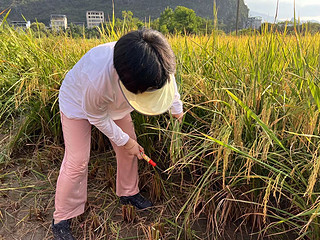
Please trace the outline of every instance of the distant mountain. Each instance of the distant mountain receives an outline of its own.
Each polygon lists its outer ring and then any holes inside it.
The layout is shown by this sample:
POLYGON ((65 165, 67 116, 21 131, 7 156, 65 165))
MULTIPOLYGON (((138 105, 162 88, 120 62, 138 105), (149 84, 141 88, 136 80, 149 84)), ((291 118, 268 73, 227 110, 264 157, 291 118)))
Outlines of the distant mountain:
MULTIPOLYGON (((86 22, 85 16, 87 10, 97 10, 104 11, 106 18, 112 18, 112 13, 113 9, 112 4, 112 0, 0 0, 0 12, 7 8, 11 8, 12 10, 9 17, 10 20, 22 20, 21 14, 28 20, 34 21, 36 18, 37 21, 49 24, 51 14, 66 14, 69 22, 86 22)), ((213 19, 213 4, 214 0, 114 0, 115 17, 121 17, 122 11, 129 10, 133 12, 134 16, 143 20, 154 19, 159 17, 166 7, 170 7, 174 9, 177 6, 184 6, 193 9, 198 16, 213 19)), ((237 0, 216 0, 219 22, 228 25, 232 28, 235 26, 237 4, 237 0)), ((240 26, 242 26, 247 20, 249 10, 247 6, 245 5, 244 0, 240 0, 240 26)))

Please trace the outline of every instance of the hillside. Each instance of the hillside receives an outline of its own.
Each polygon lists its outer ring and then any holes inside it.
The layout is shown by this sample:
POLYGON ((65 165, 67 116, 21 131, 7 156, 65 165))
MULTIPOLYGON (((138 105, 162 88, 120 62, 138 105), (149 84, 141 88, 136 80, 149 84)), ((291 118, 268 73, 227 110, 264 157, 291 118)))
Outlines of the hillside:
MULTIPOLYGON (((22 14, 29 20, 34 21, 35 19, 46 24, 49 24, 50 14, 65 14, 68 18, 68 22, 85 22, 85 14, 87 10, 100 10, 104 11, 107 18, 112 16, 112 0, 67 0, 0 0, 0 11, 10 7, 12 10, 9 17, 9 20, 22 20, 22 14)), ((121 17, 121 12, 125 10, 129 10, 133 12, 135 17, 142 19, 150 19, 148 18, 154 19, 159 17, 162 11, 168 6, 174 8, 179 5, 193 9, 199 17, 213 18, 213 0, 146 0, 115 0, 115 11, 116 17, 121 17)), ((236 10, 237 0, 217 0, 218 16, 219 22, 232 26, 235 26, 236 10)), ((246 21, 249 9, 244 3, 244 0, 241 0, 240 11, 240 26, 246 21)))

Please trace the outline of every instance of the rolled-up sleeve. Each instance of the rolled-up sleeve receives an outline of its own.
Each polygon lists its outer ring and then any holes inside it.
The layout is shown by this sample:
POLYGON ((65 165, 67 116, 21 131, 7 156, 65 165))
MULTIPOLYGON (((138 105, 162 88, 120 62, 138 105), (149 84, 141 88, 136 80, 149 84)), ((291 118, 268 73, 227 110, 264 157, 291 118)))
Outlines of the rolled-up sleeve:
POLYGON ((108 102, 103 99, 103 98, 94 87, 89 85, 84 91, 82 102, 82 108, 86 115, 89 122, 96 127, 112 141, 118 146, 123 146, 128 142, 129 138, 128 134, 122 131, 122 129, 118 126, 115 123, 108 115, 107 106, 108 108, 108 102))
POLYGON ((171 114, 179 114, 183 112, 183 105, 181 100, 180 99, 180 95, 178 91, 177 84, 175 78, 173 78, 174 82, 175 90, 175 94, 173 102, 171 108, 170 107, 171 114))

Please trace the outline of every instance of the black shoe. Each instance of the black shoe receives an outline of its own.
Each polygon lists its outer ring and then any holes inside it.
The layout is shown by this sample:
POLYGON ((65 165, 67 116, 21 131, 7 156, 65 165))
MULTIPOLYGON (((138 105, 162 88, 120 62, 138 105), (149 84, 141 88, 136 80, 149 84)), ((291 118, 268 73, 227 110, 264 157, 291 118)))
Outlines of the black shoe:
POLYGON ((52 231, 54 236, 54 240, 75 240, 71 233, 70 226, 71 221, 70 219, 68 220, 63 220, 56 224, 54 224, 54 220, 53 219, 52 226, 52 231))
POLYGON ((120 203, 124 205, 130 204, 138 208, 139 209, 143 209, 148 208, 153 206, 153 205, 149 200, 145 198, 139 193, 135 194, 137 195, 129 196, 121 196, 120 199, 120 203))

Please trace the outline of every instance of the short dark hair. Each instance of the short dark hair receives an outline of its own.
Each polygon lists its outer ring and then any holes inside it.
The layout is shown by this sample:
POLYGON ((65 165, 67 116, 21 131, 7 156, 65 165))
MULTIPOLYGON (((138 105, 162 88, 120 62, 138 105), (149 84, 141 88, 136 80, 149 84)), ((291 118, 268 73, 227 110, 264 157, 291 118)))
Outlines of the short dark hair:
POLYGON ((158 31, 150 29, 142 29, 140 30, 130 32, 120 38, 117 42, 114 49, 114 66, 118 74, 120 79, 126 88, 131 92, 136 94, 141 93, 149 89, 160 89, 166 82, 170 80, 169 75, 174 73, 176 65, 174 53, 165 37, 158 31))

